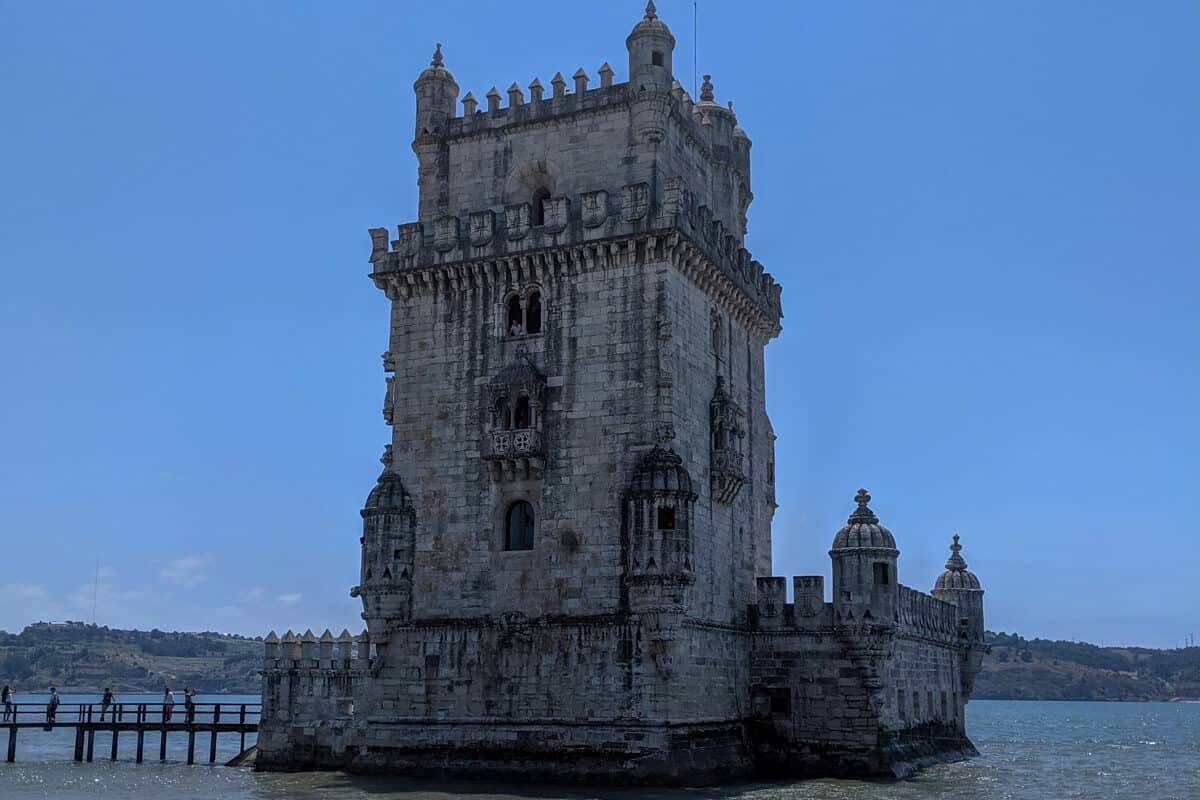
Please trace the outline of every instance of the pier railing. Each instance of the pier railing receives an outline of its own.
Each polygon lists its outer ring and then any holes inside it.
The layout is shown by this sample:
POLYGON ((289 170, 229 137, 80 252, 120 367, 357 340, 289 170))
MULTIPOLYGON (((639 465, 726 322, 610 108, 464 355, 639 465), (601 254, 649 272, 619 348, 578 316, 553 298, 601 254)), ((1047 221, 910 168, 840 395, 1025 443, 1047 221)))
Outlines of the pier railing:
POLYGON ((159 732, 159 760, 166 760, 168 732, 186 732, 188 736, 187 763, 195 763, 195 740, 198 733, 210 733, 208 763, 215 763, 218 733, 236 733, 240 735, 240 751, 246 751, 246 733, 257 733, 262 703, 228 703, 212 702, 194 703, 190 707, 183 703, 115 703, 105 706, 100 703, 59 703, 52 713, 49 703, 15 703, 10 705, 0 726, 8 729, 7 762, 15 762, 18 730, 25 729, 49 731, 58 728, 73 728, 75 732, 74 760, 93 762, 96 731, 111 731, 111 760, 117 760, 120 732, 136 733, 136 762, 144 761, 144 742, 146 733, 159 732))

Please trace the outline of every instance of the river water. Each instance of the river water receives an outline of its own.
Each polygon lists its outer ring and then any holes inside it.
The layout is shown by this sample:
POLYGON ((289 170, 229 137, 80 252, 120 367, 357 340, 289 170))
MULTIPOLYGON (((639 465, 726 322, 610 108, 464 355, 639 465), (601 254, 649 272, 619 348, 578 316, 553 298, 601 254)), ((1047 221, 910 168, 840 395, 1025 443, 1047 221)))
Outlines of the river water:
MULTIPOLYGON (((104 797, 113 800, 410 800, 589 800, 602 797, 617 800, 898 800, 940 798, 959 800, 1044 800, 1090 799, 1200 800, 1200 704, 975 701, 968 705, 968 731, 982 755, 968 762, 936 766, 904 782, 832 780, 739 784, 703 789, 594 789, 487 783, 449 783, 424 780, 356 778, 336 773, 264 774, 243 769, 186 764, 185 736, 168 740, 168 763, 133 764, 132 734, 121 738, 121 761, 110 763, 108 734, 97 734, 95 763, 75 764, 72 759, 73 732, 22 729, 15 764, 0 763, 0 800, 62 799, 104 797)), ((238 750, 237 735, 226 735, 219 743, 218 761, 230 759, 238 750)), ((201 702, 256 702, 258 697, 200 697, 201 702)), ((157 736, 147 737, 147 756, 157 756, 157 736)), ((197 746, 198 758, 207 758, 207 736, 197 746)), ((159 697, 119 697, 126 702, 157 701, 159 697)), ((90 701, 97 698, 68 696, 64 702, 90 701)))

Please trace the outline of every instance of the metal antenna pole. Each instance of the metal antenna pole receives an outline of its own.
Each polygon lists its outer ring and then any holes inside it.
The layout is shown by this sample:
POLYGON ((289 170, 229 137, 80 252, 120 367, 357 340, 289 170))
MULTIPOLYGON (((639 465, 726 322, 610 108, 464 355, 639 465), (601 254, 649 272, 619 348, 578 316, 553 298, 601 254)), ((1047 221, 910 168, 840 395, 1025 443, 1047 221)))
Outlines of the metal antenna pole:
POLYGON ((96 614, 98 591, 98 581, 99 559, 97 556, 96 563, 93 590, 93 627, 96 627, 96 614))
POLYGON ((693 97, 699 97, 698 82, 698 70, 697 66, 698 62, 698 0, 694 0, 693 31, 693 97))

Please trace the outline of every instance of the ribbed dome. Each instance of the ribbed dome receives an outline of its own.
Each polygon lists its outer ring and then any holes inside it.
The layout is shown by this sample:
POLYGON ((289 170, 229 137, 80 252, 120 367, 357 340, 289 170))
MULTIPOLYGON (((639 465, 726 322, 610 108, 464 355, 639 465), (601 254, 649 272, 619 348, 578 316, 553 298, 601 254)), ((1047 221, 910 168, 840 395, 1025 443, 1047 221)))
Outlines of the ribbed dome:
POLYGON ((850 516, 846 525, 837 532, 831 549, 836 550, 859 548, 896 549, 894 537, 888 529, 880 524, 878 518, 868 506, 871 498, 865 489, 859 489, 855 498, 858 507, 850 516))
POLYGON ((675 43, 675 39, 668 27, 662 20, 658 18, 656 8, 653 0, 649 0, 646 7, 644 18, 636 24, 627 38, 627 46, 633 39, 643 36, 652 36, 669 40, 672 47, 675 43))
POLYGON ((369 511, 407 510, 412 508, 411 497, 403 485, 401 479, 391 468, 392 460, 392 446, 388 444, 380 461, 384 464, 384 468, 368 497, 361 513, 365 516, 369 511))
POLYGON ((417 80, 418 83, 431 78, 453 82, 457 85, 452 75, 444 65, 440 42, 438 42, 430 64, 419 76, 417 80))
POLYGON ((952 554, 946 563, 946 570, 936 579, 935 590, 961 589, 968 590, 981 590, 981 584, 976 575, 967 569, 967 564, 960 554, 962 547, 959 543, 960 536, 955 533, 951 547, 952 554))
POLYGON ((631 487, 632 491, 645 493, 664 492, 679 492, 694 496, 690 477, 681 457, 672 450, 658 445, 643 457, 635 472, 631 487))

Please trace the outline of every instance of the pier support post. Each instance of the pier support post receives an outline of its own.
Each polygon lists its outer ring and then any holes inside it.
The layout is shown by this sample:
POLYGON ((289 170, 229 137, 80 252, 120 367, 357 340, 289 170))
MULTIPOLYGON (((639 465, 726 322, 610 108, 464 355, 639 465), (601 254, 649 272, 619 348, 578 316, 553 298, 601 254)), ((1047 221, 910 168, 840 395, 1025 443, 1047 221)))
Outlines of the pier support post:
POLYGON ((215 763, 216 759, 217 742, 218 734, 218 726, 220 718, 220 704, 215 704, 213 714, 213 726, 210 740, 209 759, 209 763, 215 763))
POLYGON ((160 737, 159 760, 164 762, 166 759, 166 746, 167 732, 165 723, 161 731, 160 737))
POLYGON ((84 738, 84 731, 82 726, 77 726, 75 731, 74 756, 74 760, 77 762, 82 762, 83 758, 84 738))
POLYGON ((88 739, 87 744, 86 757, 86 761, 91 764, 94 760, 94 753, 95 731, 94 727, 89 727, 87 734, 88 739))
POLYGON ((112 729, 111 749, 110 760, 115 762, 118 758, 118 728, 114 722, 112 729))
POLYGON ((188 732, 187 763, 190 765, 194 764, 195 736, 195 730, 189 728, 188 732))
POLYGON ((144 730, 139 726, 137 733, 136 756, 136 763, 143 763, 144 745, 144 730))
POLYGON ((14 723, 9 729, 8 745, 7 750, 7 755, 6 759, 9 764, 15 762, 16 744, 17 733, 18 729, 14 723))

